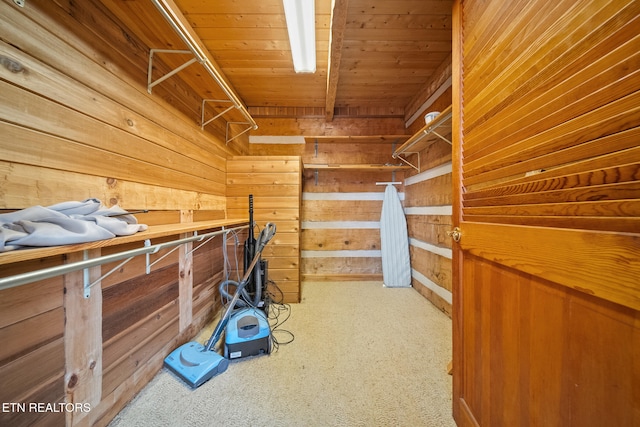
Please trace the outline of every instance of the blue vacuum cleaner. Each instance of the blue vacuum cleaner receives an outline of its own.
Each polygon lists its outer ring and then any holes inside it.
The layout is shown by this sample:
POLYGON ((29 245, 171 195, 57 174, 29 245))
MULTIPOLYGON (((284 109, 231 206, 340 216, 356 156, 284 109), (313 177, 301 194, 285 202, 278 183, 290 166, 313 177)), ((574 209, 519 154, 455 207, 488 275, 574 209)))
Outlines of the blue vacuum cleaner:
POLYGON ((249 307, 237 310, 232 314, 226 328, 225 339, 224 356, 229 359, 235 359, 271 353, 271 329, 266 315, 264 311, 258 308, 249 307))
POLYGON ((193 388, 197 388, 212 377, 222 373, 227 369, 230 360, 213 351, 214 346, 220 339, 226 327, 233 345, 240 345, 241 349, 226 345, 225 352, 230 358, 247 356, 251 353, 259 354, 270 351, 270 332, 266 316, 261 310, 250 307, 234 312, 236 305, 239 301, 245 287, 253 273, 254 268, 260 259, 263 249, 275 234, 276 226, 269 222, 261 232, 256 242, 255 254, 241 281, 237 286, 233 296, 209 340, 204 346, 197 342, 189 342, 177 348, 165 358, 164 365, 193 388), (266 345, 264 340, 266 332, 266 345))

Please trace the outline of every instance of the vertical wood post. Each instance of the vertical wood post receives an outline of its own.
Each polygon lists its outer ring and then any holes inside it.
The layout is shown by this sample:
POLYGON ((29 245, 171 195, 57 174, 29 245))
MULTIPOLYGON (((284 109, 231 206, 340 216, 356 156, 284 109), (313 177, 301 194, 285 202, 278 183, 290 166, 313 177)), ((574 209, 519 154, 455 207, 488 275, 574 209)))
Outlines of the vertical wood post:
MULTIPOLYGON (((193 312, 192 308, 193 302, 193 264, 193 259, 192 252, 193 242, 181 245, 179 249, 179 309, 180 313, 179 322, 180 332, 182 332, 192 324, 193 316, 193 312)), ((193 222, 193 210, 182 210, 180 213, 180 223, 193 222)), ((181 238, 190 237, 186 233, 181 235, 181 238)))
MULTIPOLYGON (((102 384, 102 294, 100 282, 91 288, 90 298, 84 298, 84 289, 85 273, 82 269, 65 275, 64 280, 65 291, 64 298, 65 320, 64 336, 65 350, 65 403, 70 403, 78 405, 89 405, 94 413, 101 400, 102 384)), ((93 424, 92 410, 87 411, 66 411, 66 426, 89 425, 93 424)), ((67 264, 83 260, 85 255, 92 258, 98 257, 102 254, 100 248, 87 251, 67 254, 67 264)), ((88 279, 91 283, 101 277, 101 266, 88 268, 88 279)))

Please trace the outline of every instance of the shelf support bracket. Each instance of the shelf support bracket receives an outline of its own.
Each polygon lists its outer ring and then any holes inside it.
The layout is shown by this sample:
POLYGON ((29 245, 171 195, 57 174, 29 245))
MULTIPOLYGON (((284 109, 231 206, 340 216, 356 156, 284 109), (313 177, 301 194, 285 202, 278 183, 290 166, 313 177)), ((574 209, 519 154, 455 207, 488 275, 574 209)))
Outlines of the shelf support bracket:
POLYGON ((450 140, 439 134, 435 131, 430 132, 432 133, 449 144, 452 145, 452 142, 450 140))
POLYGON ((230 106, 223 111, 217 114, 217 115, 206 121, 205 120, 205 107, 207 102, 229 103, 233 104, 232 100, 229 100, 205 99, 202 100, 201 117, 201 130, 204 130, 205 126, 219 118, 228 112, 235 108, 235 104, 230 106))
MULTIPOLYGON (((119 269, 133 259, 135 257, 131 257, 127 258, 109 271, 93 282, 89 284, 87 282, 87 278, 85 275, 85 284, 84 288, 85 290, 84 297, 89 299, 90 295, 90 288, 92 287, 119 269)), ((89 270, 85 269, 85 272, 89 270)))
POLYGON ((191 59, 185 63, 161 77, 154 81, 152 77, 153 63, 154 53, 167 53, 190 54, 194 54, 189 50, 180 50, 158 49, 150 49, 149 56, 147 90, 150 95, 153 87, 171 77, 197 61, 197 59, 195 56, 191 59))
POLYGON ((417 166, 410 162, 404 157, 400 154, 397 154, 393 156, 393 157, 398 159, 415 169, 416 171, 420 172, 420 152, 405 152, 401 154, 415 154, 417 155, 418 162, 417 160, 417 166))
POLYGON ((226 125, 225 144, 228 145, 228 143, 244 134, 249 131, 253 129, 254 129, 250 122, 227 122, 226 125), (231 138, 229 138, 229 128, 231 124, 247 125, 248 127, 241 132, 231 138))

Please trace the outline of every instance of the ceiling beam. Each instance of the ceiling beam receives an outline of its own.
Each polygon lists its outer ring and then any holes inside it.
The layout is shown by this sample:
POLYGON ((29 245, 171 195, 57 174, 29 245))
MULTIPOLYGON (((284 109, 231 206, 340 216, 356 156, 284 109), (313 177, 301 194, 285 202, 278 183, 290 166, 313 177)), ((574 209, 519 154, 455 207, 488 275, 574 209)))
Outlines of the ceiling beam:
POLYGON ((329 49, 327 79, 327 86, 325 106, 325 117, 326 121, 332 121, 333 119, 339 76, 343 42, 346 25, 348 0, 332 0, 333 5, 331 15, 330 47, 329 49))

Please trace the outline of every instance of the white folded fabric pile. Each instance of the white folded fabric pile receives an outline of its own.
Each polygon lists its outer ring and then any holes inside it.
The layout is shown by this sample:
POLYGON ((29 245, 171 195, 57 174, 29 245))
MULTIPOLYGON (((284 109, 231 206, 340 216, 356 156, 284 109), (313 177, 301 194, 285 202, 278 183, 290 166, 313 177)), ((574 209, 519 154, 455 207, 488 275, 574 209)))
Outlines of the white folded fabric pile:
POLYGON ((148 229, 147 225, 138 223, 136 218, 116 205, 106 209, 98 199, 88 199, 83 201, 69 201, 47 207, 35 206, 18 211, 4 214, 0 214, 0 252, 27 247, 41 247, 83 243, 112 238, 118 236, 130 235, 148 229))

